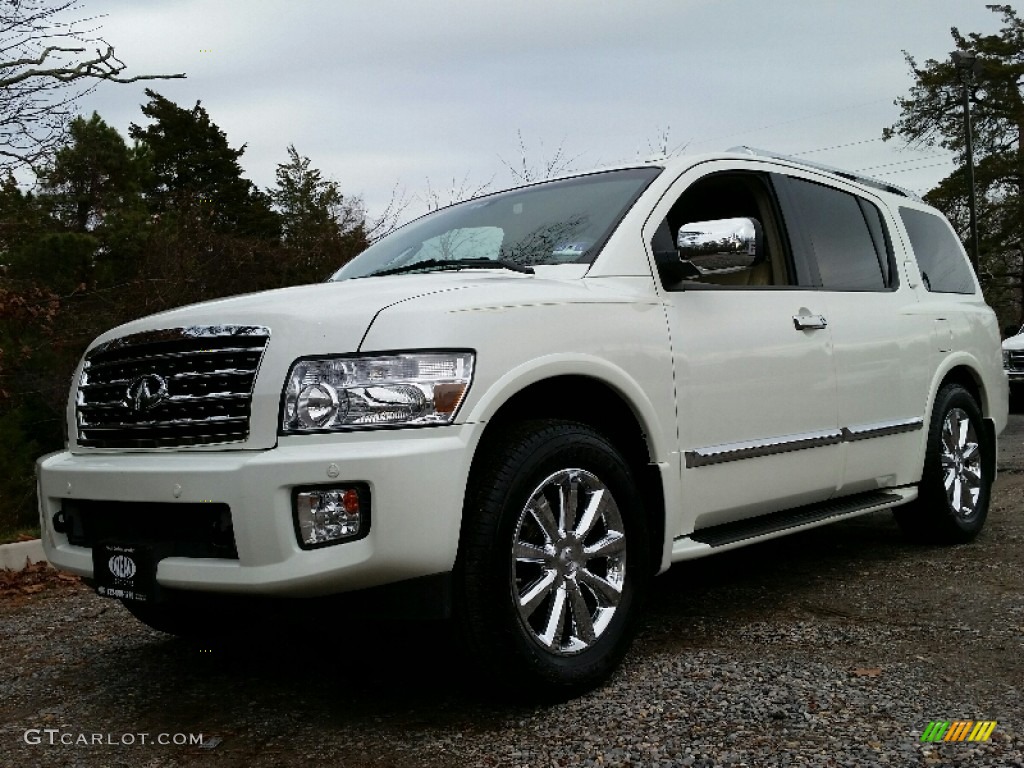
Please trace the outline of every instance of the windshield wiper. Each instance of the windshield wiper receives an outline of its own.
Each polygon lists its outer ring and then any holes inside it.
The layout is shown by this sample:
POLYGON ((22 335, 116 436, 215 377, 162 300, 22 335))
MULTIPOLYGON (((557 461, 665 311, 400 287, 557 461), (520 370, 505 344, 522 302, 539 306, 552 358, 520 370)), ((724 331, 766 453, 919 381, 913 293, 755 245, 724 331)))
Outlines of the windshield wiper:
POLYGON ((381 276, 420 271, 441 271, 467 269, 487 269, 500 268, 526 274, 534 274, 534 269, 529 266, 520 265, 506 260, 485 258, 475 259, 457 259, 453 260, 435 259, 429 259, 375 272, 365 275, 366 277, 381 276))

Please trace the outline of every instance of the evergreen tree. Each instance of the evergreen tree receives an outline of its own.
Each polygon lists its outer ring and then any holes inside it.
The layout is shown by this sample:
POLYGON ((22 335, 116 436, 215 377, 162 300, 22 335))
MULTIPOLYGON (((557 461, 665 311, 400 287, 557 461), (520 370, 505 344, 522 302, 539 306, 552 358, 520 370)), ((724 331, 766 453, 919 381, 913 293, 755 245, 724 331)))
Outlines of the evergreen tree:
MULTIPOLYGON (((997 35, 963 34, 955 27, 950 30, 956 49, 974 52, 981 63, 980 71, 970 84, 970 92, 978 200, 978 222, 980 246, 980 277, 989 303, 995 307, 1005 325, 1019 325, 1024 318, 1024 124, 1024 22, 1010 5, 987 5, 989 9, 1001 15, 1003 26, 997 35)), ((961 76, 951 60, 939 61, 930 59, 921 64, 906 54, 915 82, 908 96, 895 100, 902 113, 897 123, 883 131, 883 139, 902 138, 909 146, 938 145, 957 153, 958 168, 925 196, 927 200, 945 212, 966 242, 968 233, 966 162, 961 76)))
POLYGON ((244 177, 238 161, 246 147, 231 148, 223 131, 213 123, 199 101, 191 110, 182 108, 148 88, 146 93, 150 100, 141 111, 154 122, 144 128, 132 123, 129 134, 144 145, 151 173, 143 189, 154 214, 204 225, 215 231, 272 239, 278 237, 280 225, 265 195, 244 177))
POLYGON ((293 145, 287 148, 289 162, 277 165, 277 187, 268 192, 281 218, 283 241, 288 253, 283 278, 285 282, 311 282, 323 279, 366 247, 365 218, 359 198, 345 198, 336 182, 323 179, 321 172, 311 166, 310 158, 300 155, 293 145))
POLYGON ((78 116, 71 122, 67 142, 57 150, 53 161, 41 174, 42 186, 54 203, 54 215, 69 229, 79 232, 93 231, 110 217, 141 204, 140 186, 144 154, 129 148, 118 131, 105 123, 97 113, 88 120, 78 116))

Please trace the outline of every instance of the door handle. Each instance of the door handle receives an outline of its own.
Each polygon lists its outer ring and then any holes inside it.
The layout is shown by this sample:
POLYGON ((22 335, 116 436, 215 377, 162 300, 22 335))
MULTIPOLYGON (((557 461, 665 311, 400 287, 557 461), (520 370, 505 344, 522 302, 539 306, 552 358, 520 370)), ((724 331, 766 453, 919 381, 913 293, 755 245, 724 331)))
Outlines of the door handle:
POLYGON ((827 328, 827 321, 825 317, 821 315, 797 315, 793 317, 794 326, 798 330, 818 330, 827 328))

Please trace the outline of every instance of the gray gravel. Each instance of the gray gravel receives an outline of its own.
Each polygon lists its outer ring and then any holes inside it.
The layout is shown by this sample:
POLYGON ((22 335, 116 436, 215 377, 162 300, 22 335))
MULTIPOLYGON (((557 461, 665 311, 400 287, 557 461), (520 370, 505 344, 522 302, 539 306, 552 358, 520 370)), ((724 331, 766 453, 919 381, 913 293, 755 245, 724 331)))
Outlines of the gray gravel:
POLYGON ((325 622, 321 631, 285 644, 210 649, 167 638, 134 622, 120 607, 69 581, 29 570, 0 591, 0 766, 362 766, 999 766, 1024 765, 1024 419, 1018 415, 1004 441, 990 522, 976 544, 955 549, 905 544, 888 515, 878 514, 675 568, 657 581, 639 638, 622 669, 605 687, 579 699, 547 708, 512 704, 487 696, 467 674, 444 625, 416 624, 350 628, 325 622), (922 744, 919 736, 930 720, 998 720, 989 742, 922 744), (203 737, 203 746, 153 743, 162 734, 203 737), (97 738, 114 744, 59 744, 97 738), (42 744, 25 743, 37 730, 42 744))

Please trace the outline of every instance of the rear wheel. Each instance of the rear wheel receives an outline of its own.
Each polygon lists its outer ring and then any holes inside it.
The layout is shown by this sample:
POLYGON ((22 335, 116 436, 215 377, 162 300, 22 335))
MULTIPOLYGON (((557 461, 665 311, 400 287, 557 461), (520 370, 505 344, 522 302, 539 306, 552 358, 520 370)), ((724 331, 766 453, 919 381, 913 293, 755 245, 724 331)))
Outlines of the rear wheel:
POLYGON ((928 434, 924 467, 917 501, 895 509, 896 519, 905 532, 913 538, 942 543, 960 543, 972 540, 981 530, 987 516, 994 464, 990 444, 985 438, 984 421, 979 407, 971 394, 959 384, 948 384, 941 389, 936 399, 928 434))
POLYGON ((601 682, 614 670, 630 644, 649 574, 648 542, 643 508, 628 465, 606 438, 585 425, 553 420, 525 423, 491 444, 475 467, 467 496, 462 543, 456 571, 457 616, 471 652, 488 673, 525 698, 547 698, 574 695, 601 682))

